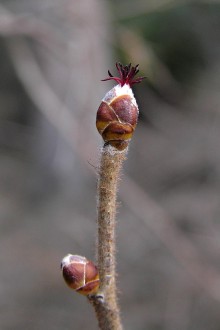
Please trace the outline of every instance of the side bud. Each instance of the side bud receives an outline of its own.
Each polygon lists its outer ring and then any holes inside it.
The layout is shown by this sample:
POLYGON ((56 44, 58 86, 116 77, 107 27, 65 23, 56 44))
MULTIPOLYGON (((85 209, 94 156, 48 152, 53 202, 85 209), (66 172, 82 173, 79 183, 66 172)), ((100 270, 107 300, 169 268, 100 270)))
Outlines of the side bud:
POLYGON ((66 283, 70 288, 83 295, 89 295, 94 294, 98 291, 99 287, 99 276, 97 268, 92 261, 87 260, 86 258, 81 256, 68 254, 61 262, 61 268, 64 279, 66 283))
POLYGON ((113 88, 105 95, 97 112, 96 124, 98 132, 102 135, 104 141, 119 150, 124 150, 128 145, 137 124, 138 116, 139 112, 137 104, 131 88, 133 84, 141 82, 145 77, 140 77, 134 80, 134 76, 139 72, 138 66, 132 67, 130 63, 128 66, 123 66, 119 63, 116 63, 116 67, 121 77, 113 77, 109 71, 109 78, 103 80, 114 80, 118 82, 118 85, 113 88))

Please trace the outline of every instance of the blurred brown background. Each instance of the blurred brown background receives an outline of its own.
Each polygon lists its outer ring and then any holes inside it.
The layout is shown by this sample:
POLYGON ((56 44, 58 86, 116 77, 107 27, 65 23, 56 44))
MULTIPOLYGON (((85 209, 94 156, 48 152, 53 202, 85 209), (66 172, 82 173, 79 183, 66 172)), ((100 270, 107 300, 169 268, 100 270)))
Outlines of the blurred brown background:
POLYGON ((134 89, 140 108, 140 120, 130 147, 119 192, 118 225, 117 229, 119 298, 121 304, 123 324, 126 330, 220 330, 220 78, 220 1, 161 0, 113 1, 89 0, 0 0, 0 235, 0 330, 98 329, 94 313, 84 297, 77 295, 65 286, 59 268, 60 261, 66 253, 82 254, 94 260, 96 228, 96 170, 102 141, 95 128, 96 111, 104 94, 113 86, 112 82, 100 82, 107 74, 108 69, 115 74, 115 62, 140 64, 141 74, 147 76, 146 81, 134 89))

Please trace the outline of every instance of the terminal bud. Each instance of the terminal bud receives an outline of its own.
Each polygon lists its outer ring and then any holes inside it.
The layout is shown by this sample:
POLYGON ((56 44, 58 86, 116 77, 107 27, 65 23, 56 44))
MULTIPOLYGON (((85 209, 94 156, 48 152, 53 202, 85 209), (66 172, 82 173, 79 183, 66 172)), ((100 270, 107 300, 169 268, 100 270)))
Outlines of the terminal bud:
POLYGON ((131 88, 132 84, 139 83, 145 78, 143 77, 139 77, 135 79, 135 75, 139 72, 138 65, 131 67, 131 64, 124 66, 120 63, 116 63, 116 67, 119 73, 120 77, 115 77, 108 71, 110 77, 105 79, 102 81, 110 80, 114 80, 119 84, 114 87, 106 94, 101 103, 97 112, 96 125, 98 131, 101 135, 106 144, 109 144, 119 150, 124 150, 128 145, 137 124, 138 116, 139 112, 137 104, 131 88))

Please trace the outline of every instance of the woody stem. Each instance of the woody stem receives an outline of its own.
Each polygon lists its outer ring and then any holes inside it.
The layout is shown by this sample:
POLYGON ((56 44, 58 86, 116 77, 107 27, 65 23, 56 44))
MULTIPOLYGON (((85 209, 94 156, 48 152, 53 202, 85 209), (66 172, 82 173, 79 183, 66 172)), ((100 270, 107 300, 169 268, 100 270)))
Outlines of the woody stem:
POLYGON ((126 156, 126 150, 118 151, 110 146, 104 146, 102 152, 99 172, 98 189, 98 246, 97 244, 98 265, 100 280, 100 291, 94 296, 88 298, 95 308, 96 313, 99 324, 100 330, 122 330, 122 327, 120 319, 120 314, 117 300, 117 296, 115 266, 115 222, 116 206, 117 188, 121 168, 126 156))

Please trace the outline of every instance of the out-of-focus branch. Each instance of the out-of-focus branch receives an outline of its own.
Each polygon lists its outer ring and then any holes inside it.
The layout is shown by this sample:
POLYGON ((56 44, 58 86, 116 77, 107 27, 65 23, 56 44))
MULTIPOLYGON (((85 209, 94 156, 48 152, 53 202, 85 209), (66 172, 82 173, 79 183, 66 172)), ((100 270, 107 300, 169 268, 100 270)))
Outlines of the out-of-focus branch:
POLYGON ((75 148, 75 143, 77 142, 78 132, 78 127, 71 112, 55 93, 47 82, 42 73, 39 66, 34 58, 34 54, 30 49, 27 43, 24 39, 19 38, 15 40, 7 42, 9 51, 15 70, 20 80, 32 101, 36 106, 40 110, 53 126, 55 126, 67 142, 75 148))
POLYGON ((160 206, 153 200, 149 197, 147 193, 129 177, 127 175, 121 186, 121 197, 127 206, 136 216, 136 221, 140 221, 150 229, 166 247, 176 259, 184 268, 197 285, 213 298, 220 301, 220 275, 210 264, 205 266, 201 259, 197 249, 187 237, 183 236, 178 230, 172 220, 160 206), (132 191, 132 194, 128 193, 132 191))
POLYGON ((44 47, 48 48, 54 52, 54 50, 60 50, 67 46, 64 39, 59 33, 57 29, 44 21, 39 19, 32 15, 24 15, 15 14, 8 10, 4 5, 0 4, 0 36, 4 37, 27 36, 32 38, 44 45, 44 47), (56 47, 52 47, 52 45, 56 45, 56 47))

